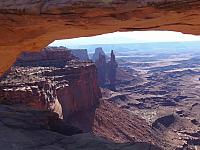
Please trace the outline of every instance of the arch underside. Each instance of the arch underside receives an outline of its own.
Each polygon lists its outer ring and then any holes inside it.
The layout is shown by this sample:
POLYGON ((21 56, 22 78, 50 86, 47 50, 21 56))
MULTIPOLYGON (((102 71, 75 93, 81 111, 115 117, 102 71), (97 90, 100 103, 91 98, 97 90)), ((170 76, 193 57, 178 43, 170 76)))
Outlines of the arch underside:
POLYGON ((141 1, 137 0, 62 0, 58 1, 52 0, 45 1, 35 0, 23 0, 19 1, 9 0, 2 0, 0 3, 0 76, 12 65, 18 55, 23 51, 38 51, 56 39, 64 39, 78 37, 95 35, 117 31, 128 31, 151 30, 165 30, 176 31, 191 34, 200 35, 200 0, 145 0, 141 1))

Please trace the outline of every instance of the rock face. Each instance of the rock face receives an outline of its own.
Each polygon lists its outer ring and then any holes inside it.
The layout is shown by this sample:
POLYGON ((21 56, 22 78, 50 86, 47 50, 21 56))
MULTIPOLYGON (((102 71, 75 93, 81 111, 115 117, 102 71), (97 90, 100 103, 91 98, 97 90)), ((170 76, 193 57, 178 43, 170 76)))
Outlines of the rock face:
POLYGON ((60 118, 63 118, 62 108, 58 100, 58 98, 56 92, 56 84, 50 80, 45 80, 43 77, 42 79, 38 78, 33 78, 29 80, 29 76, 25 76, 24 74, 28 72, 20 68, 16 69, 12 69, 11 71, 13 71, 7 76, 9 79, 8 81, 4 80, 5 81, 1 81, 0 90, 0 101, 1 103, 10 104, 24 104, 33 108, 40 110, 47 110, 52 111, 58 113, 60 118), (23 78, 27 78, 26 80, 23 78), (16 76, 14 75, 19 74, 16 76))
POLYGON ((59 67, 64 67, 68 60, 77 59, 81 61, 89 61, 89 57, 87 51, 87 49, 70 49, 63 47, 47 47, 43 49, 42 49, 40 53, 36 52, 25 52, 20 55, 20 57, 18 57, 16 62, 15 65, 22 66, 41 66, 46 67, 50 66, 59 67))
POLYGON ((57 80, 59 81, 66 80, 68 81, 68 85, 61 86, 61 87, 57 92, 59 99, 60 102, 62 106, 63 110, 64 119, 70 122, 74 125, 77 126, 85 131, 87 131, 91 130, 92 122, 93 122, 93 118, 92 114, 94 114, 94 112, 99 102, 99 98, 101 97, 101 93, 97 83, 96 68, 94 64, 92 63, 84 63, 81 65, 79 64, 71 68, 71 65, 69 69, 56 70, 52 72, 48 72, 44 75, 50 76, 54 76, 52 77, 58 76, 57 80), (65 74, 67 75, 62 75, 65 74))
POLYGON ((99 47, 95 49, 95 52, 92 57, 92 61, 94 62, 98 60, 99 60, 100 55, 101 56, 105 56, 106 58, 106 55, 102 48, 100 47, 99 47))
POLYGON ((160 118, 158 118, 157 121, 156 119, 154 123, 153 121, 152 127, 159 128, 162 126, 167 128, 168 127, 173 124, 176 120, 175 116, 173 115, 167 115, 169 116, 164 116, 160 118))
POLYGON ((116 90, 115 87, 116 78, 117 68, 118 65, 115 59, 115 56, 113 50, 111 52, 111 56, 110 60, 107 65, 107 69, 108 73, 107 72, 108 76, 108 79, 110 83, 110 89, 112 90, 116 90))
MULTIPOLYGON (((3 123, 3 129, 8 132, 14 129, 6 128, 9 127, 18 128, 24 132, 22 128, 26 130, 48 130, 58 132, 65 135, 70 135, 82 132, 93 132, 94 135, 103 137, 118 143, 129 142, 145 142, 144 147, 150 143, 156 145, 160 144, 159 140, 155 137, 155 133, 147 123, 142 118, 130 114, 105 100, 100 100, 101 94, 100 90, 97 84, 97 73, 94 63, 88 62, 82 62, 72 59, 72 56, 66 51, 67 56, 60 54, 64 54, 64 50, 57 50, 49 49, 39 52, 41 55, 34 53, 27 53, 26 55, 22 55, 4 78, 3 77, 0 83, 0 117, 3 123), (66 60, 59 66, 56 60, 61 61, 63 56, 66 60), (1 115, 1 106, 3 106, 3 113, 1 115), (22 114, 14 113, 22 111, 20 110, 23 109, 22 114), (12 114, 7 116, 6 112, 12 114), (1 104, 7 104, 7 107, 1 104), (54 56, 49 55, 54 53, 54 56), (32 123, 34 120, 36 124, 32 123), (4 124, 8 125, 5 127, 4 124)), ((114 57, 112 52, 112 61, 114 61, 114 57)), ((90 139, 96 140, 95 136, 90 139)), ((45 135, 47 134, 42 132, 41 135, 45 135)), ((19 143, 24 141, 22 138, 19 143)), ((16 142, 11 140, 12 144, 16 142)), ((28 133, 32 136, 31 131, 28 133)), ((0 122, 0 129, 1 127, 1 120, 0 122)))
POLYGON ((95 52, 93 56, 93 62, 95 59, 95 64, 97 68, 98 76, 99 85, 102 87, 105 87, 107 85, 109 89, 114 90, 115 90, 116 75, 117 71, 117 67, 118 65, 115 59, 114 51, 112 49, 111 54, 110 60, 108 63, 106 60, 106 56, 102 48, 98 48, 94 50, 96 51, 95 52), (97 56, 98 54, 98 58, 97 56))
MULTIPOLYGON (((94 64, 90 62, 81 62, 74 60, 69 60, 62 62, 62 67, 55 67, 53 63, 58 64, 54 60, 62 61, 59 58, 64 56, 62 51, 53 52, 48 54, 57 54, 55 55, 46 57, 45 53, 43 51, 39 53, 43 55, 36 54, 32 55, 31 53, 24 55, 20 58, 20 63, 17 62, 15 66, 11 70, 5 78, 1 81, 0 87, 0 101, 3 103, 20 104, 24 104, 40 110, 48 110, 56 112, 62 117, 68 122, 86 131, 91 130, 93 116, 89 114, 94 113, 95 109, 98 105, 99 99, 101 97, 101 93, 97 83, 96 68, 94 64), (28 64, 28 67, 21 67, 21 63, 23 64, 28 64), (54 59, 50 59, 48 58, 56 58, 54 59), (26 61, 23 63, 22 60, 26 61), (65 66, 63 67, 64 62, 65 66), (20 64, 20 66, 16 65, 20 64)), ((71 59, 71 56, 69 55, 68 59, 71 59)))
MULTIPOLYGON (((24 105, 2 105, 1 103, 0 108, 0 115, 1 117, 0 122, 1 130, 6 127, 11 129, 26 130, 33 131, 45 129, 45 130, 49 130, 64 134, 69 136, 82 133, 83 132, 79 129, 69 125, 61 119, 59 117, 57 113, 55 113, 48 111, 40 111, 24 105)), ((3 134, 7 132, 5 131, 4 130, 3 134)), ((10 134, 9 131, 8 134, 10 134)))
POLYGON ((103 148, 107 150, 122 149, 126 149, 127 147, 131 149, 142 149, 140 148, 147 149, 157 150, 161 149, 151 144, 146 143, 126 144, 115 144, 89 134, 84 134, 72 136, 68 136, 77 133, 81 133, 81 131, 75 128, 68 125, 58 118, 58 116, 54 113, 35 110, 31 108, 23 106, 16 106, 0 105, 0 117, 1 115, 0 124, 0 146, 7 150, 16 150, 14 149, 23 150, 33 150, 38 149, 36 150, 52 149, 56 150, 63 149, 79 149, 83 150, 92 149, 99 149, 99 150, 103 148))
POLYGON ((22 53, 20 57, 17 60, 15 64, 16 66, 20 66, 24 67, 29 66, 35 67, 39 66, 46 67, 52 66, 53 67, 64 67, 69 60, 75 59, 75 58, 67 48, 61 47, 47 47, 41 50, 43 51, 40 52, 26 52, 22 53))
POLYGON ((97 60, 96 58, 95 64, 97 68, 98 78, 98 82, 100 86, 104 86, 106 82, 106 68, 107 70, 106 56, 101 53, 99 53, 99 56, 97 60))
POLYGON ((89 57, 88 54, 87 49, 69 49, 69 50, 71 53, 73 55, 79 59, 79 60, 84 61, 89 61, 89 57))
POLYGON ((145 120, 131 113, 120 108, 113 103, 103 100, 100 105, 96 110, 94 124, 93 131, 96 135, 101 136, 118 143, 135 142, 145 142, 154 144, 162 146, 159 140, 159 134, 152 130, 145 120))
POLYGON ((0 20, 1 24, 0 31, 0 62, 1 74, 10 67, 22 50, 26 50, 29 51, 36 50, 38 51, 56 39, 70 38, 95 35, 100 34, 117 31, 151 30, 170 30, 193 34, 200 34, 199 25, 200 15, 199 11, 200 1, 182 0, 145 0, 141 1, 135 0, 78 0, 67 0, 57 1, 21 0, 16 2, 15 0, 2 0, 0 3, 0 20))
MULTIPOLYGON (((21 146, 25 149, 30 143, 24 139, 28 138, 30 140, 35 139, 38 135, 42 136, 43 141, 48 146, 52 145, 47 142, 49 141, 43 139, 43 136, 52 136, 53 141, 57 139, 56 133, 52 134, 49 130, 61 133, 67 135, 76 134, 76 133, 92 131, 96 136, 100 136, 118 143, 130 142, 134 143, 139 142, 144 142, 146 143, 141 145, 144 149, 149 146, 154 147, 153 145, 147 144, 148 143, 159 145, 159 140, 155 137, 155 133, 147 123, 140 117, 130 114, 126 111, 125 111, 105 100, 99 101, 100 94, 99 89, 97 86, 96 74, 93 72, 95 67, 92 63, 79 63, 81 62, 71 64, 68 62, 68 67, 61 68, 49 67, 13 67, 7 77, 1 81, 0 100, 0 129, 2 128, 0 139, 5 133, 18 135, 18 130, 20 130, 20 134, 29 134, 16 142, 18 142, 17 146, 21 146), (66 124, 57 117, 62 118, 62 114, 66 124), (38 86, 42 84, 45 79, 44 86, 38 86), (5 123, 1 127, 1 120, 5 123), (2 105, 2 103, 7 104, 7 106, 2 105), (60 109, 51 109, 57 107, 60 109), (76 129, 77 126, 81 130, 76 129), (22 142, 28 142, 25 144, 22 142), (27 108, 28 106, 32 108, 27 108), (53 111, 57 113, 52 113, 53 111)), ((94 142, 96 137, 91 136, 89 142, 94 142)), ((37 140, 32 145, 37 146, 41 142, 37 140)), ((12 138, 7 142, 10 143, 15 144, 12 138)), ((75 138, 73 144, 79 140, 79 135, 76 140, 75 138)), ((4 136, 5 140, 9 140, 9 136, 4 136)), ((109 141, 107 145, 113 146, 109 141)), ((130 144, 130 146, 135 146, 135 144, 130 144)), ((62 143, 66 145, 70 143, 62 143)), ((12 149, 9 146, 8 149, 12 149)))
POLYGON ((77 129, 68 125, 58 118, 58 117, 55 113, 40 111, 28 107, 22 106, 18 106, 0 105, 0 146, 5 150, 66 150, 87 150, 91 149, 102 150, 102 149, 107 150, 117 150, 115 149, 126 150, 130 149, 133 150, 141 150, 139 149, 148 150, 160 150, 160 148, 151 144, 146 143, 124 144, 117 144, 95 136, 90 134, 81 134, 70 136, 71 134, 80 133, 80 130, 77 129))

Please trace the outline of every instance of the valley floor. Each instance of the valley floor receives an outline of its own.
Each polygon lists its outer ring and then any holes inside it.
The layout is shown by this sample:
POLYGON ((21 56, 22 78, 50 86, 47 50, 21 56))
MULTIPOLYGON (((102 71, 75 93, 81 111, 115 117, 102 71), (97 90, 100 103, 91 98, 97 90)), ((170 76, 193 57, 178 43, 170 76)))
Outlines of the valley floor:
POLYGON ((118 58, 119 65, 118 72, 118 81, 116 85, 117 91, 115 92, 104 89, 102 90, 105 98, 113 102, 117 103, 120 107, 129 111, 133 114, 140 116, 147 121, 150 126, 155 130, 161 133, 164 140, 171 147, 165 149, 200 149, 200 77, 200 57, 196 56, 195 57, 190 55, 182 57, 182 55, 168 55, 161 59, 162 54, 160 54, 152 57, 146 56, 142 59, 136 60, 132 57, 118 58), (149 60, 150 57, 153 60, 149 60))

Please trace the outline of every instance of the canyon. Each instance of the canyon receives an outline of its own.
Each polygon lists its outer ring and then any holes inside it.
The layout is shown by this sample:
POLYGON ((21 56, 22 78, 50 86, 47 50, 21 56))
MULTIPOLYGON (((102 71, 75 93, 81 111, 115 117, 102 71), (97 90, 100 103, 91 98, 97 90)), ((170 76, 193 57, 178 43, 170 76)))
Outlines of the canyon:
MULTIPOLYGON (((99 66, 88 59, 87 51, 78 49, 78 54, 73 52, 76 49, 69 49, 62 47, 48 47, 39 52, 26 52, 22 53, 10 70, 5 73, 1 78, 0 85, 0 109, 2 136, 6 136, 7 143, 15 143, 14 149, 17 147, 23 149, 27 148, 34 149, 31 143, 23 139, 27 136, 28 140, 34 140, 36 149, 52 146, 49 142, 52 140, 53 144, 56 148, 63 147, 63 145, 75 147, 75 144, 84 144, 83 138, 89 143, 93 142, 96 149, 97 140, 101 146, 109 145, 107 149, 119 147, 125 150, 125 143, 130 144, 131 149, 140 147, 150 149, 182 150, 199 148, 199 124, 199 102, 198 98, 200 73, 199 72, 199 51, 181 53, 177 52, 159 52, 155 53, 149 52, 129 51, 129 52, 117 50, 110 53, 105 53, 101 47, 94 52, 99 51, 99 58, 104 57, 104 72, 111 63, 118 64, 113 82, 115 89, 104 85, 99 88, 98 81, 101 77, 102 73, 98 73, 99 66), (18 135, 18 131, 22 132, 23 138, 16 141, 8 136, 11 131, 18 135), (44 135, 43 142, 45 146, 35 139, 39 133, 44 135), (71 146, 68 137, 74 138, 71 146), (44 139, 47 136, 52 136, 51 140, 44 139), (190 87, 195 87, 195 90, 191 91, 190 87), (32 132, 37 131, 34 136, 32 132), (27 143, 22 146, 23 142, 27 143)), ((88 149, 91 145, 87 145, 82 148, 88 149)), ((12 147, 7 146, 7 149, 12 149, 12 147)), ((97 58, 96 62, 102 61, 97 58)), ((107 74, 105 78, 110 78, 107 74)))
MULTIPOLYGON (((113 103, 124 110, 129 111, 132 115, 136 115, 142 118, 151 126, 153 130, 157 131, 157 136, 163 140, 165 144, 164 149, 181 150, 188 149, 195 150, 200 148, 200 133, 199 135, 200 127, 200 115, 199 108, 200 104, 199 99, 199 92, 200 84, 199 80, 200 76, 200 70, 199 66, 200 62, 200 56, 199 49, 192 49, 192 45, 196 43, 191 42, 191 46, 186 47, 176 48, 173 50, 169 49, 171 43, 160 44, 162 51, 155 52, 153 47, 148 50, 116 50, 116 60, 118 64, 116 79, 116 91, 112 91, 106 88, 102 89, 102 97, 113 103), (167 49, 163 48, 165 44, 167 49)), ((123 44, 118 47, 122 48, 123 44)), ((198 47, 200 42, 195 42, 198 43, 198 47)), ((171 44, 175 47, 174 43, 171 44)), ((157 48, 159 44, 157 43, 157 48)))
MULTIPOLYGON (((79 60, 83 58, 88 58, 84 50, 77 49, 79 58, 67 48, 61 47, 48 47, 39 52, 26 52, 22 54, 8 72, 1 78, 0 87, 0 112, 2 125, 0 128, 5 128, 8 133, 13 129, 15 133, 22 129, 22 133, 28 133, 30 140, 34 139, 31 131, 36 130, 40 132, 46 136, 43 130, 49 134, 56 134, 52 139, 55 143, 56 147, 60 147, 64 143, 68 146, 70 146, 68 142, 60 142, 69 136, 74 137, 74 144, 81 138, 86 138, 88 143, 94 142, 95 139, 104 146, 104 142, 109 141, 109 150, 113 142, 123 149, 125 149, 125 143, 129 143, 132 148, 137 148, 137 144, 145 149, 145 147, 155 149, 178 150, 199 148, 199 105, 198 97, 199 85, 199 52, 188 52, 183 54, 179 53, 169 52, 156 53, 148 52, 129 51, 129 54, 124 51, 112 51, 107 55, 102 48, 96 48, 100 51, 99 58, 104 57, 105 63, 105 67, 112 61, 118 64, 115 72, 116 76, 113 81, 115 89, 104 85, 99 88, 98 81, 100 75, 94 63, 90 60, 79 60), (190 87, 195 87, 195 91, 190 91, 190 87), (62 140, 56 140, 57 138, 62 140)), ((26 147, 31 147, 31 143, 27 143, 22 149, 26 147)), ((45 139, 46 146, 49 147, 49 140, 45 139)), ((20 147, 21 143, 15 144, 20 147)), ((22 138, 20 142, 25 142, 22 138)), ((89 145, 83 147, 87 149, 89 145)), ((40 142, 34 144, 38 145, 40 142)))
POLYGON ((97 84, 96 69, 93 63, 87 62, 80 62, 74 59, 72 55, 66 50, 55 49, 52 51, 49 47, 40 52, 30 52, 22 54, 20 58, 16 62, 15 67, 11 69, 9 74, 1 82, 0 98, 2 103, 4 102, 14 104, 26 104, 26 105, 39 110, 49 110, 58 113, 60 117, 69 122, 73 122, 78 127, 84 130, 88 130, 92 127, 86 124, 91 124, 92 115, 90 117, 90 110, 92 114, 93 110, 98 105, 98 101, 101 96, 100 90, 97 84), (83 122, 80 122, 80 118, 84 118, 83 122), (77 124, 77 118, 79 121, 77 124), (86 126, 84 129, 84 125, 86 126))
POLYGON ((89 61, 81 62, 64 51, 60 56, 48 55, 42 51, 39 56, 35 53, 37 58, 30 61, 21 59, 13 66, 17 58, 25 51, 32 53, 40 51, 55 39, 71 38, 96 35, 116 31, 155 30, 169 30, 192 34, 199 35, 200 17, 200 2, 196 0, 146 0, 142 1, 134 0, 64 0, 58 1, 22 0, 18 1, 10 0, 1 0, 0 5, 0 70, 1 82, 0 91, 1 95, 0 100, 0 146, 7 150, 40 149, 107 149, 163 149, 167 148, 172 149, 199 149, 199 115, 198 86, 199 76, 198 71, 186 70, 173 70, 197 65, 198 60, 194 59, 178 62, 179 65, 170 65, 170 61, 167 67, 163 61, 157 64, 147 63, 134 63, 121 60, 125 66, 118 68, 116 76, 117 82, 116 91, 111 91, 107 89, 101 89, 103 98, 97 83, 96 68, 94 64, 89 61), (129 69, 128 65, 139 66, 139 69, 129 69), (134 78, 129 74, 134 72, 134 78), (128 143, 113 143, 123 141, 128 143), (172 92, 172 87, 177 93, 172 92), (67 98, 62 96, 67 94, 67 98), (177 106, 177 111, 173 108, 177 106), (135 129, 134 133, 131 128, 135 129))
MULTIPOLYGON (((2 113, 0 113, 4 117, 0 120, 3 123, 1 128, 6 128, 6 131, 15 130, 14 132, 18 132, 18 130, 22 130, 22 134, 26 134, 28 129, 29 138, 33 140, 31 130, 37 130, 46 136, 46 134, 39 130, 48 130, 49 134, 62 134, 62 136, 74 135, 78 139, 82 136, 92 138, 87 142, 91 142, 97 138, 102 137, 112 142, 121 143, 131 142, 129 147, 136 148, 138 143, 140 148, 140 146, 155 149, 159 149, 160 145, 164 146, 164 141, 163 141, 157 137, 157 132, 151 129, 151 128, 144 119, 136 115, 132 115, 128 112, 120 108, 116 105, 102 98, 101 92, 97 82, 97 71, 94 63, 90 61, 81 61, 75 56, 71 54, 70 50, 62 47, 48 47, 39 52, 26 52, 21 55, 11 69, 1 78, 0 87, 0 101, 2 108, 2 113), (52 131, 57 133, 51 133, 52 131)), ((14 148, 22 146, 22 148, 31 147, 31 143, 26 143, 23 147, 19 142, 14 148)), ((83 50, 83 54, 85 57, 85 51, 83 50)), ((25 142, 22 138, 20 142, 25 142)), ((43 142, 49 142, 47 139, 43 142)), ((8 149, 12 149, 12 147, 7 147, 8 149)), ((11 138, 11 142, 15 143, 11 138)), ((7 133, 4 131, 3 135, 7 133)), ((57 140, 53 138, 51 139, 57 141, 57 140)), ((52 135, 56 138, 57 136, 52 135)), ((58 138, 63 138, 58 136, 58 138)))

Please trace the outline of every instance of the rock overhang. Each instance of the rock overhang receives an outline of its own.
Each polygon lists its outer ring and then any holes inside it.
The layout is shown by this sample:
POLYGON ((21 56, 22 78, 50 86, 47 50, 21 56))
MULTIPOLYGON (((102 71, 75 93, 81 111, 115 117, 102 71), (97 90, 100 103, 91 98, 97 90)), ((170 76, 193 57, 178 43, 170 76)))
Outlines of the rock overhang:
POLYGON ((200 33, 200 1, 196 0, 190 1, 192 0, 62 0, 58 1, 52 0, 45 1, 37 0, 22 0, 18 1, 10 0, 2 0, 0 3, 0 50, 0 75, 8 69, 22 51, 37 51, 46 46, 54 40, 58 39, 71 38, 85 36, 89 36, 118 31, 155 30, 168 30, 199 35, 200 33))

